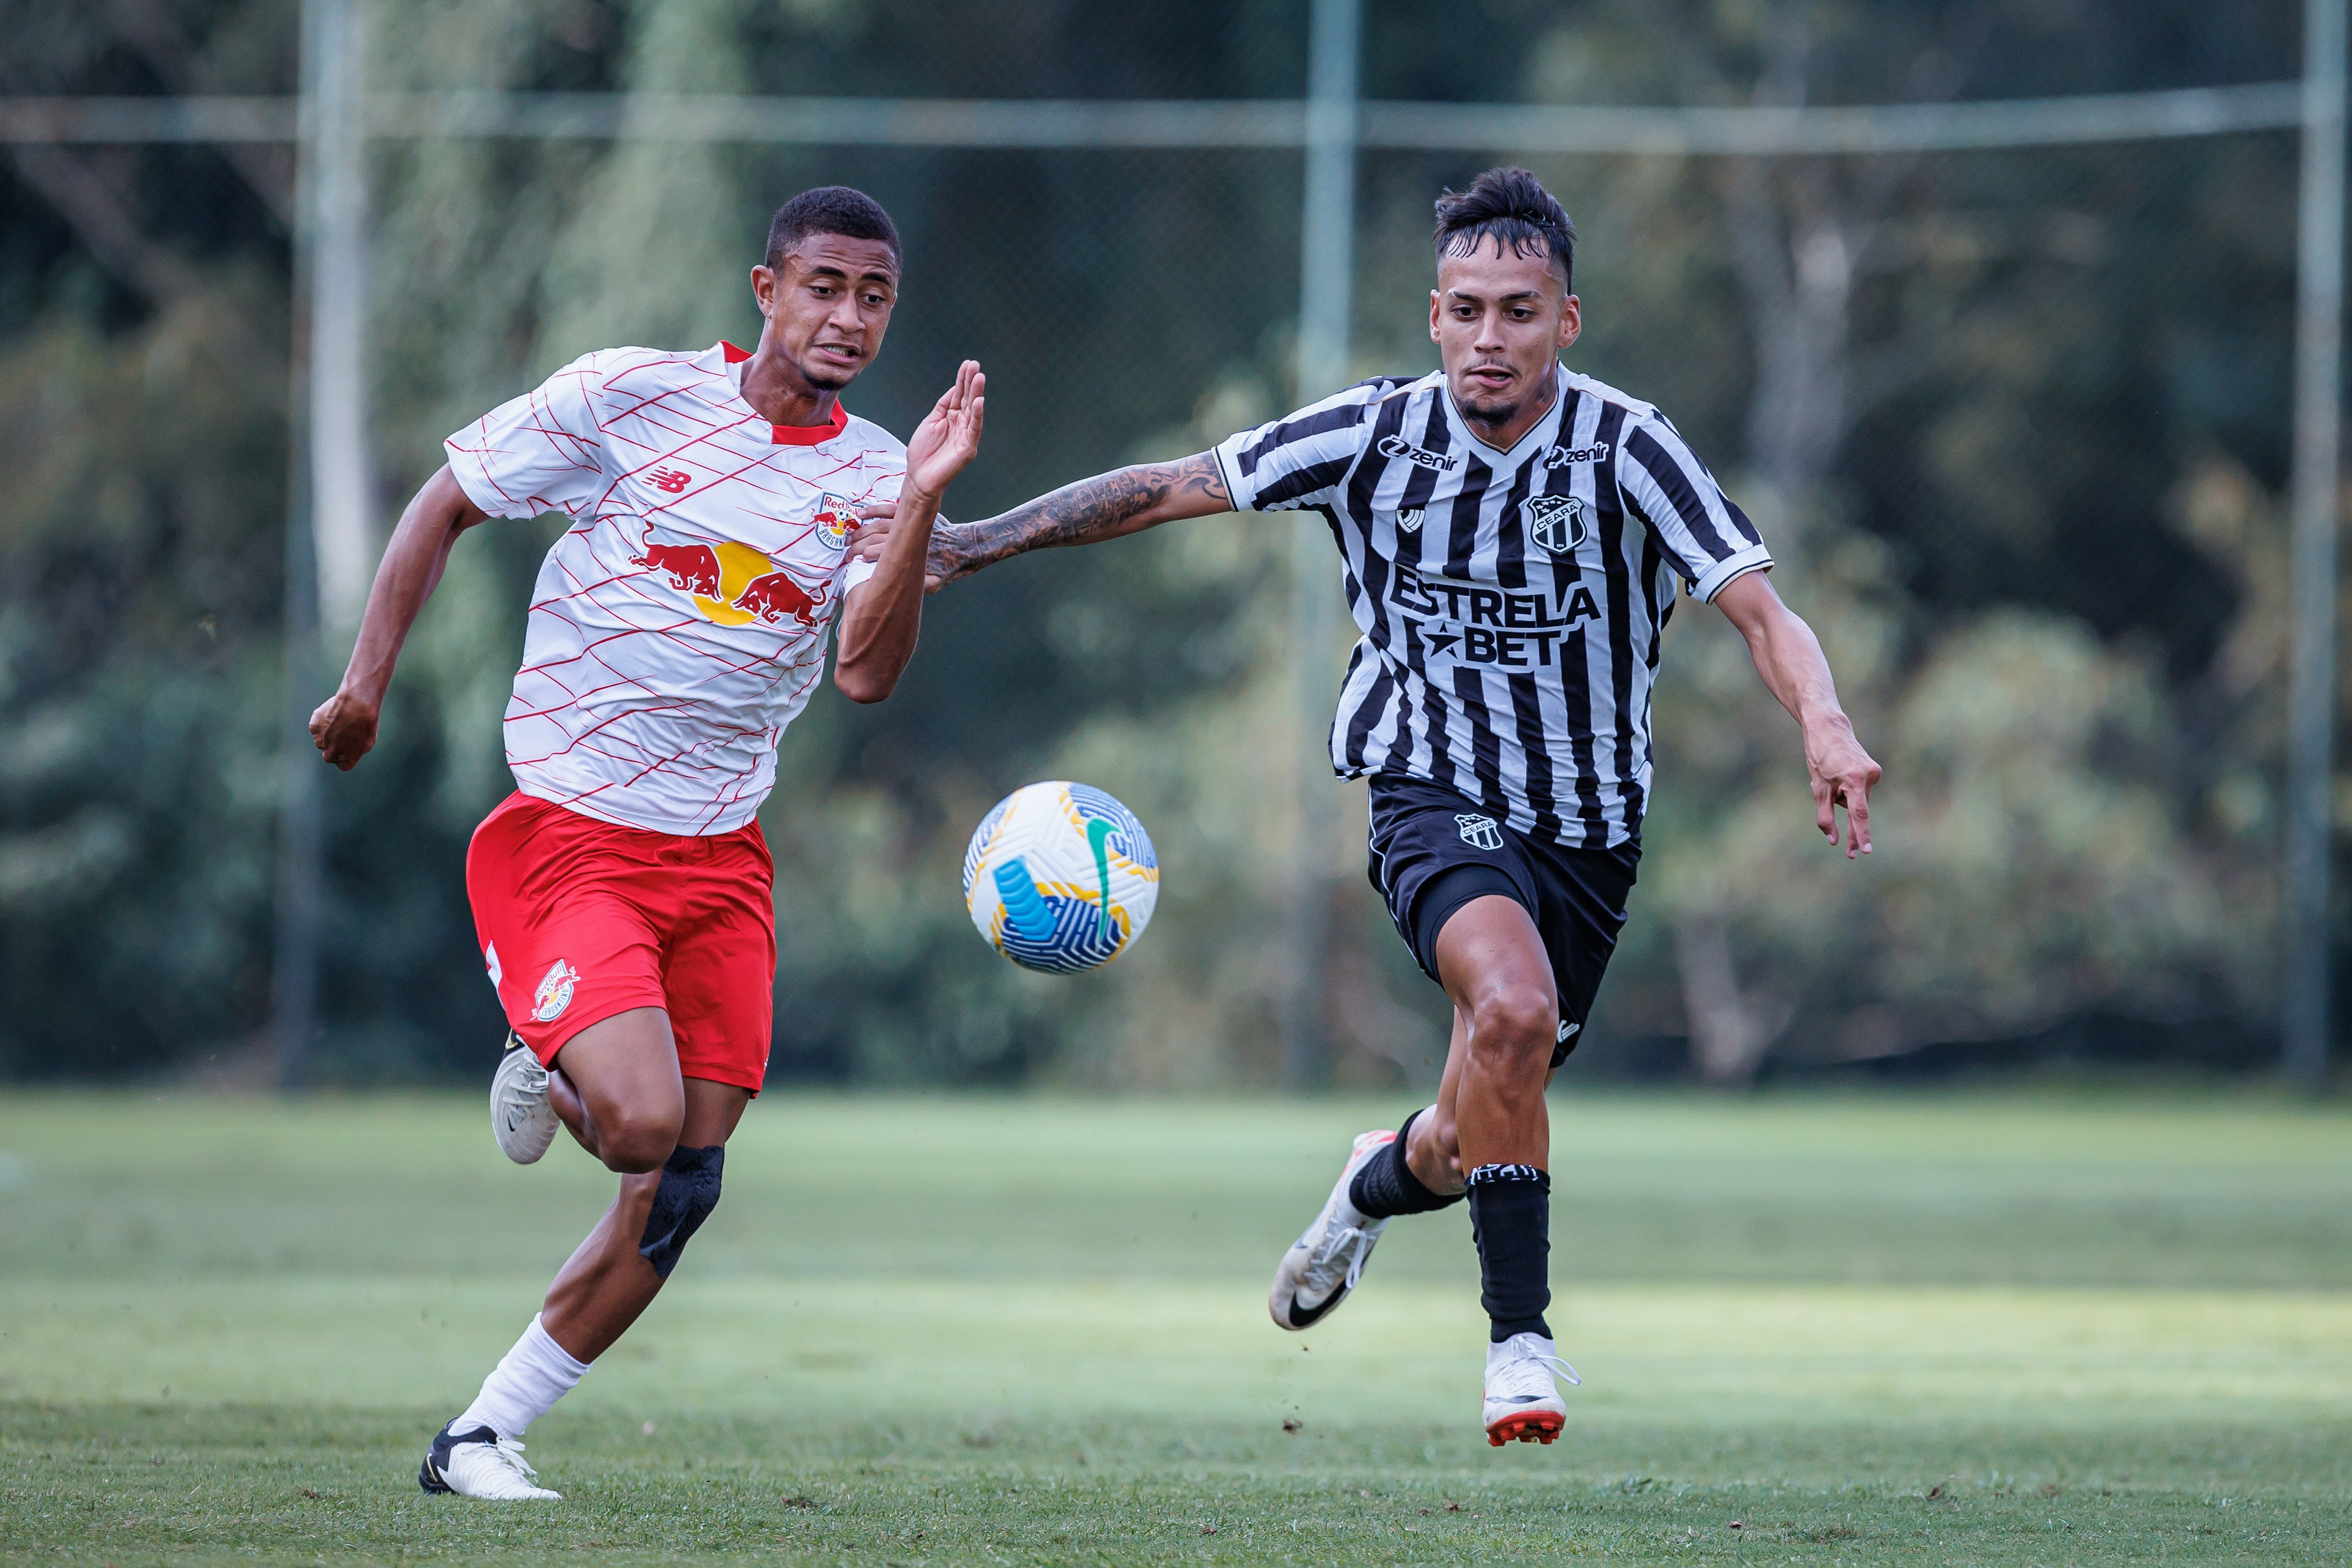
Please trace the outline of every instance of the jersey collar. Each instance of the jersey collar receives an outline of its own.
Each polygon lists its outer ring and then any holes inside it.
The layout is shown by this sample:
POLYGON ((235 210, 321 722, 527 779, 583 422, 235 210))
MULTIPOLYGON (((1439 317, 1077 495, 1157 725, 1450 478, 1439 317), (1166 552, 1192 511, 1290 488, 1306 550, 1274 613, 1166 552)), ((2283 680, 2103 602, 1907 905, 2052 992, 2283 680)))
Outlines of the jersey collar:
POLYGON ((1563 366, 1554 360, 1555 397, 1552 408, 1507 452, 1496 450, 1471 431, 1454 401, 1443 369, 1436 372, 1438 388, 1455 434, 1467 443, 1491 468, 1499 471, 1514 470, 1534 452, 1553 443, 1567 402, 1568 379, 1563 366))
MULTIPOLYGON (((772 444, 814 446, 839 435, 845 428, 849 417, 840 400, 835 398, 831 423, 815 425, 792 425, 772 424, 772 444)), ((753 357, 751 353, 723 339, 719 346, 723 353, 723 361, 740 398, 743 373, 740 367, 753 357)))

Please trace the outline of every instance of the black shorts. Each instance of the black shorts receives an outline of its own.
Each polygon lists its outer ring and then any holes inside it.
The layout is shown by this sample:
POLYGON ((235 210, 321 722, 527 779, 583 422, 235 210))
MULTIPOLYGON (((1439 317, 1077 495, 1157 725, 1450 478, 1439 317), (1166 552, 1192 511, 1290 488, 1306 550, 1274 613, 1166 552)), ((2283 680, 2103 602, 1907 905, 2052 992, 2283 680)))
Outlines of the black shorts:
POLYGON ((1559 1038, 1552 1061, 1555 1067, 1575 1048, 1623 924, 1640 855, 1638 839, 1604 850, 1566 848, 1517 832, 1465 796, 1423 780, 1378 773, 1370 779, 1370 828, 1368 875, 1385 898, 1393 923, 1426 974, 1437 980, 1436 943, 1446 919, 1470 900, 1493 894, 1515 898, 1535 921, 1552 967, 1560 1013, 1559 1038))

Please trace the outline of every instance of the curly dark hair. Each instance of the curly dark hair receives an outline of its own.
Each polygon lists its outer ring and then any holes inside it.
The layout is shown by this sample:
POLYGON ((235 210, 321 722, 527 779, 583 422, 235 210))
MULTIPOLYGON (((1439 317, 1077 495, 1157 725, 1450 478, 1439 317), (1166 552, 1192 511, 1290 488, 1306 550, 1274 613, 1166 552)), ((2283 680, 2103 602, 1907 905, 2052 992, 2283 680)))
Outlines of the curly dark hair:
POLYGON ((851 238, 878 241, 888 246, 894 264, 903 265, 898 231, 887 213, 874 199, 848 186, 832 185, 810 189, 791 199, 775 212, 768 235, 765 262, 772 268, 780 268, 793 243, 813 234, 835 234, 851 238))
POLYGON ((1575 232, 1570 215, 1531 172, 1517 166, 1491 169, 1478 175, 1466 192, 1444 191, 1435 203, 1434 246, 1438 256, 1474 255, 1489 237, 1523 257, 1532 255, 1546 256, 1560 274, 1565 290, 1571 285, 1575 232))

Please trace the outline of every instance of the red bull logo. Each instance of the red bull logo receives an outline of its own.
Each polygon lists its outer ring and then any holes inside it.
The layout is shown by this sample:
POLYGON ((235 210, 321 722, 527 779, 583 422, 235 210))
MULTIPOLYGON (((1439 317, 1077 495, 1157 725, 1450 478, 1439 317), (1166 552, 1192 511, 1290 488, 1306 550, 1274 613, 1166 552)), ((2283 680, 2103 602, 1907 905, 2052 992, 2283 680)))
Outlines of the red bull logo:
POLYGON ((660 541, 648 529, 639 554, 630 559, 635 565, 664 575, 670 589, 687 594, 701 617, 720 625, 781 624, 789 620, 814 630, 826 606, 830 585, 821 584, 812 593, 766 554, 732 540, 709 544, 660 541))
POLYGON ((715 550, 709 546, 696 544, 666 544, 652 542, 649 538, 643 555, 632 559, 635 565, 668 573, 671 588, 700 597, 717 598, 721 591, 722 570, 715 550))
POLYGON ((748 612, 768 624, 780 622, 789 616, 806 627, 814 627, 817 602, 801 589, 785 571, 777 570, 754 580, 732 601, 734 608, 748 612))

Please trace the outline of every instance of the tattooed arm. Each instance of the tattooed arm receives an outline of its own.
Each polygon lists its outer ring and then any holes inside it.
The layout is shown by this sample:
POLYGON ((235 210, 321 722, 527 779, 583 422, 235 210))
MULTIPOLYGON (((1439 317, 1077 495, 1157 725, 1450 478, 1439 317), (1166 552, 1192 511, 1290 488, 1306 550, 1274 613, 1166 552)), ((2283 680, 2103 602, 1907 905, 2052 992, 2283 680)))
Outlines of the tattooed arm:
MULTIPOLYGON (((926 591, 1013 556, 1035 549, 1086 544, 1129 535, 1165 522, 1233 510, 1232 499, 1213 454, 1205 452, 1173 462, 1134 465, 1069 485, 992 518, 961 525, 938 524, 932 532, 926 591)), ((892 507, 875 508, 862 522, 855 549, 862 558, 877 559, 887 538, 892 507)))

